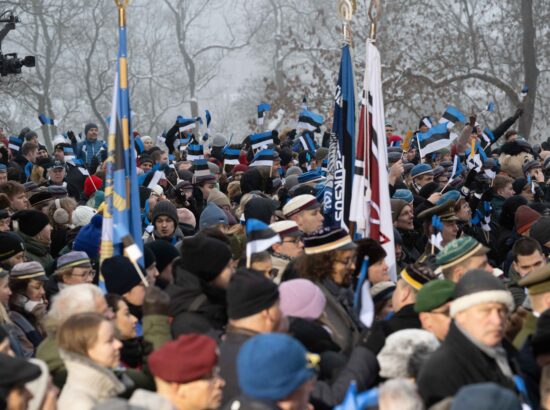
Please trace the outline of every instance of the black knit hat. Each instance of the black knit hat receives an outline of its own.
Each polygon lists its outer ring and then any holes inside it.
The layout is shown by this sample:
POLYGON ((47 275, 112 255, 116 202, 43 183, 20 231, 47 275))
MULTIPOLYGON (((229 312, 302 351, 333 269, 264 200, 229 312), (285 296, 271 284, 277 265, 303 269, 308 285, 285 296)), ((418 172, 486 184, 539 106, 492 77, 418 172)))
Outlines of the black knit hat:
POLYGON ((166 200, 164 200, 157 203, 154 208, 152 214, 152 223, 154 224, 156 219, 160 216, 167 216, 173 220, 177 227, 178 221, 177 210, 174 204, 166 200))
POLYGON ((0 391, 8 393, 7 392, 17 386, 21 386, 41 376, 41 368, 25 359, 16 357, 12 357, 5 354, 0 354, 0 391))
POLYGON ((271 281, 266 278, 260 273, 255 271, 244 269, 240 269, 231 279, 227 291, 228 317, 233 320, 236 320, 254 315, 273 306, 279 298, 279 291, 277 286, 271 281))
POLYGON ((123 256, 119 255, 104 260, 101 266, 101 272, 104 278, 107 291, 122 296, 126 293, 142 282, 138 273, 129 259, 123 256))
POLYGON ((15 231, 19 231, 27 235, 32 237, 36 235, 50 223, 48 216, 43 213, 39 211, 33 210, 23 210, 15 213, 12 217, 12 223, 15 231))
POLYGON ((365 238, 357 241, 356 258, 356 275, 360 272, 362 263, 365 257, 369 257, 369 265, 371 266, 377 263, 385 258, 387 254, 383 247, 381 246, 379 242, 373 239, 369 238, 365 238))
POLYGON ((232 255, 229 246, 220 240, 204 236, 199 234, 191 238, 187 238, 183 240, 180 248, 181 258, 178 264, 184 269, 192 273, 207 282, 214 280, 220 274, 230 261, 232 255))
POLYGON ((145 266, 146 269, 150 267, 155 263, 157 262, 156 259, 155 255, 152 250, 146 247, 144 247, 143 257, 145 266))
POLYGON ((450 308, 450 315, 454 318, 457 313, 479 304, 488 303, 501 303, 507 306, 511 312, 514 307, 513 297, 500 280, 484 270, 474 269, 465 273, 456 285, 455 290, 450 308))
POLYGON ((8 259, 25 250, 24 244, 20 237, 13 233, 9 232, 0 232, 0 262, 4 261, 8 259))
POLYGON ((178 250, 172 244, 167 241, 163 240, 158 240, 146 244, 143 248, 151 250, 154 254, 156 259, 158 272, 161 272, 175 259, 180 256, 178 250))

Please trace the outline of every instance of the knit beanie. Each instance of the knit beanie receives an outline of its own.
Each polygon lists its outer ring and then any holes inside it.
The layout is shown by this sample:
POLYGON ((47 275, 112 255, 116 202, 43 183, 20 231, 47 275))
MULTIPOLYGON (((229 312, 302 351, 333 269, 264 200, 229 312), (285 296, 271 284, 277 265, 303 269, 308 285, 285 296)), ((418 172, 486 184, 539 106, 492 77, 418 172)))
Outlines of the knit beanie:
POLYGON ((500 280, 484 270, 474 269, 465 273, 456 285, 452 301, 450 307, 450 317, 455 318, 456 314, 477 305, 485 303, 502 303, 508 308, 510 312, 514 310, 514 302, 511 294, 500 280))
POLYGON ((301 168, 297 166, 292 166, 287 169, 285 176, 287 178, 293 175, 298 176, 302 174, 303 172, 301 168))
POLYGON ((103 216, 100 214, 96 214, 91 220, 89 224, 82 227, 78 233, 73 243, 73 250, 86 252, 91 260, 98 259, 101 240, 103 216))
POLYGON ((200 216, 199 225, 200 230, 219 224, 228 225, 228 220, 227 216, 223 210, 212 202, 206 206, 200 216))
POLYGON ((84 132, 84 136, 86 136, 90 129, 94 128, 99 129, 99 127, 94 123, 89 123, 85 125, 84 132))
POLYGON ((220 274, 230 261, 232 255, 229 246, 220 240, 204 236, 199 234, 191 238, 187 238, 183 239, 180 250, 181 258, 178 263, 184 269, 197 276, 207 282, 214 280, 220 274))
POLYGON ((103 184, 102 179, 94 175, 91 175, 86 178, 84 182, 84 194, 89 198, 97 191, 95 190, 99 190, 102 188, 103 184))
POLYGON ((268 198, 258 197, 254 197, 248 201, 245 206, 244 211, 245 220, 253 219, 257 219, 267 224, 271 224, 271 218, 274 213, 277 209, 278 205, 274 200, 268 198))
POLYGON ((534 211, 533 209, 526 205, 521 205, 517 210, 515 216, 515 221, 516 233, 521 234, 528 231, 531 227, 541 216, 538 212, 534 211))
POLYGON ((157 203, 154 208, 152 214, 152 223, 155 224, 156 219, 160 216, 167 216, 174 221, 175 226, 177 226, 178 222, 177 210, 174 204, 166 200, 164 200, 157 203))
POLYGON ((15 234, 11 232, 0 232, 0 262, 4 261, 8 259, 25 250, 24 244, 20 237, 15 234))
POLYGON ((141 279, 133 264, 126 256, 118 255, 104 260, 101 266, 101 272, 105 281, 105 285, 108 292, 122 296, 132 290, 136 286, 142 283, 141 279))
POLYGON ((408 205, 408 204, 405 200, 399 199, 392 199, 390 200, 391 204, 392 216, 392 222, 396 222, 404 207, 408 205))
POLYGON ((234 175, 239 172, 244 172, 248 171, 248 165, 242 163, 238 163, 240 164, 235 165, 232 170, 232 174, 234 175))
POLYGON ((528 184, 528 180, 525 178, 521 177, 515 179, 512 185, 513 187, 513 189, 516 195, 519 195, 528 184))
POLYGON ((48 216, 43 213, 39 211, 33 210, 23 210, 15 213, 12 217, 12 223, 15 231, 19 231, 33 238, 36 235, 50 223, 48 216))
POLYGON ((279 286, 280 300, 280 308, 284 315, 310 320, 315 320, 319 318, 323 312, 326 304, 326 299, 319 287, 312 282, 306 279, 294 279, 284 282, 279 286))
POLYGON ((230 206, 230 202, 228 197, 227 196, 217 189, 212 189, 208 197, 207 202, 209 203, 213 203, 219 207, 228 206, 230 206))
MULTIPOLYGON (((143 255, 144 265, 145 269, 147 269, 157 262, 156 257, 152 250, 144 246, 144 250, 143 255)), ((165 242, 167 241, 162 241, 165 242)))
POLYGON ((76 227, 81 227, 89 224, 92 218, 97 212, 94 208, 87 206, 77 206, 73 212, 71 218, 72 224, 76 227))
POLYGON ((144 245, 144 249, 150 250, 154 255, 156 259, 158 272, 161 272, 175 259, 180 256, 179 252, 172 244, 167 241, 161 240, 157 240, 144 245))
POLYGON ((504 410, 521 410, 523 407, 517 395, 509 389, 492 382, 466 385, 459 389, 453 398, 450 410, 460 410, 464 409, 473 410, 495 409, 504 410))
POLYGON ((260 312, 273 306, 279 298, 279 291, 276 285, 271 281, 266 278, 260 273, 255 271, 244 269, 240 269, 231 279, 227 291, 228 317, 233 320, 237 320, 243 318, 252 316, 260 312))
POLYGON ((545 215, 532 224, 529 236, 533 238, 539 242, 544 247, 546 243, 550 241, 550 217, 546 216, 545 215))

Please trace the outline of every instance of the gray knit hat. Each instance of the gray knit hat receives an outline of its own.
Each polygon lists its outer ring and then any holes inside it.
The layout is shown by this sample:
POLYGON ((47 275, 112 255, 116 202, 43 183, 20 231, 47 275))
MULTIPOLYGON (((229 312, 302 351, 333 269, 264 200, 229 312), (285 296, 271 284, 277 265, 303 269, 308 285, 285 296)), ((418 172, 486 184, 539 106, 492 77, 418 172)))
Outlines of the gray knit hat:
POLYGON ((454 299, 450 306, 450 314, 453 319, 456 314, 469 308, 484 303, 503 303, 511 312, 514 307, 514 303, 512 295, 505 287, 502 282, 491 274, 483 270, 475 269, 465 273, 456 286, 454 294, 454 299))
POLYGON ((16 264, 10 271, 10 279, 23 280, 30 279, 43 280, 47 280, 44 268, 40 263, 35 261, 29 262, 24 262, 16 264))
POLYGON ((154 224, 156 220, 159 216, 167 216, 173 220, 177 227, 178 221, 177 210, 174 204, 166 200, 164 200, 157 203, 154 208, 152 214, 152 223, 154 224))

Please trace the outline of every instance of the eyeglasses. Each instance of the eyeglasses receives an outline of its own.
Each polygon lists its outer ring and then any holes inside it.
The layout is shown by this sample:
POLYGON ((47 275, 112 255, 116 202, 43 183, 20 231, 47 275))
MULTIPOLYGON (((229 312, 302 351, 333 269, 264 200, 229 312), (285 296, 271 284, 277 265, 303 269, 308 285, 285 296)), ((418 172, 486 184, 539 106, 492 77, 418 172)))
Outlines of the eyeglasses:
POLYGON ((296 245, 302 242, 302 238, 300 237, 296 237, 296 238, 288 240, 283 240, 282 243, 291 243, 296 245))
POLYGON ((91 270, 83 273, 78 274, 76 273, 72 273, 71 276, 80 277, 94 277, 96 273, 96 271, 92 269, 91 270))
POLYGON ((355 260, 355 258, 351 257, 344 260, 341 260, 337 259, 334 261, 340 263, 346 266, 350 266, 355 260))

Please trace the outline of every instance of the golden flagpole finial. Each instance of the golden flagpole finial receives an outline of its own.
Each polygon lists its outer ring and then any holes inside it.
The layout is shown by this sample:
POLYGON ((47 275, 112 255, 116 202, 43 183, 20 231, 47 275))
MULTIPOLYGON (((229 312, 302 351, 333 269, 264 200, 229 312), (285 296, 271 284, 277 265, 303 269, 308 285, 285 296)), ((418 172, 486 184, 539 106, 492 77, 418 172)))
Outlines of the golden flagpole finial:
POLYGON ((354 13, 356 9, 356 0, 338 0, 338 11, 343 21, 343 34, 345 43, 351 45, 352 41, 351 21, 354 13))
POLYGON ((130 0, 114 0, 115 3, 117 7, 122 8, 128 7, 130 0))
POLYGON ((371 0, 371 2, 368 11, 368 15, 371 22, 370 28, 369 37, 374 42, 376 39, 377 26, 381 16, 381 0, 371 0))

